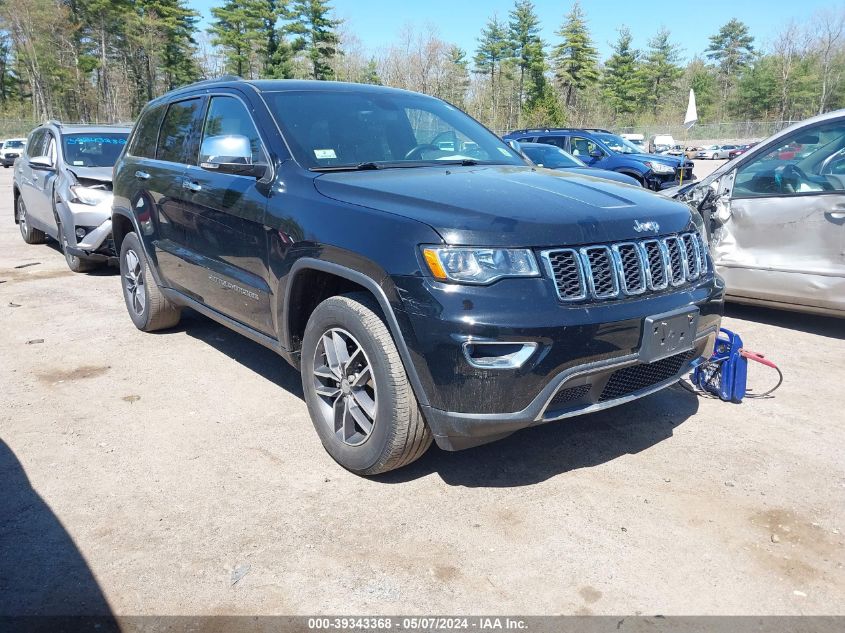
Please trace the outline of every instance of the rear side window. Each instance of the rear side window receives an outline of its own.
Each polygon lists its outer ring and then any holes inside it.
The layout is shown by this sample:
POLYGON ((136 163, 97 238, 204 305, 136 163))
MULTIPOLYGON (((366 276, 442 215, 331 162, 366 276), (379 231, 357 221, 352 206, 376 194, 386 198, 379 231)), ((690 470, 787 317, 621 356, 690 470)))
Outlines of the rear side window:
POLYGON ((536 142, 553 145, 565 150, 566 148, 566 138, 561 136, 549 136, 545 137, 540 137, 536 142))
POLYGON ((195 128, 198 119, 197 115, 202 103, 201 99, 197 98, 173 103, 169 106, 160 130, 156 155, 156 159, 185 164, 195 165, 197 153, 195 128))
POLYGON ((163 115, 165 110, 165 106, 157 106, 144 112, 137 126, 128 153, 134 156, 145 158, 155 158, 156 146, 159 129, 161 125, 163 115))

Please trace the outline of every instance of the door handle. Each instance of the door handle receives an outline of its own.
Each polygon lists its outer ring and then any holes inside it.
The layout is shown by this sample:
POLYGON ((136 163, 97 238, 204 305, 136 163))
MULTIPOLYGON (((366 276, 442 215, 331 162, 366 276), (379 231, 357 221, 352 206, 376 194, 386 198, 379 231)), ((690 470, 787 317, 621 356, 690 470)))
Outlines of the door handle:
POLYGON ((825 212, 825 216, 833 220, 841 220, 845 219, 845 210, 841 211, 831 211, 825 212))
POLYGON ((182 182, 182 188, 195 192, 201 191, 201 186, 199 183, 185 179, 182 182))
POLYGON ((140 180, 147 180, 150 178, 150 174, 146 172, 140 170, 135 172, 135 177, 140 180))

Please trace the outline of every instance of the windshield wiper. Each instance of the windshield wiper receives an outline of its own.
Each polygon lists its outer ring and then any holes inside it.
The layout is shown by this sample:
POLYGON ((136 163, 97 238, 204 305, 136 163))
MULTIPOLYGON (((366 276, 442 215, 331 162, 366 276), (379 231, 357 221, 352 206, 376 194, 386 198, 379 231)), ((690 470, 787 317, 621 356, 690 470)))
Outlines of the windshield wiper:
POLYGON ((352 171, 373 170, 382 169, 383 166, 375 162, 370 161, 368 162, 364 162, 353 165, 344 165, 330 166, 314 167, 310 168, 310 171, 320 172, 341 171, 352 171))

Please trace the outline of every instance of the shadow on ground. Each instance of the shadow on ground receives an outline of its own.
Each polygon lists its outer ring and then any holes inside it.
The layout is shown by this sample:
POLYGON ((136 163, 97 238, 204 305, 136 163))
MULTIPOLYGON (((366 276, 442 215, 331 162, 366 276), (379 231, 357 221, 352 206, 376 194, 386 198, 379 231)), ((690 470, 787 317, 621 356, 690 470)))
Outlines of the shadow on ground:
MULTIPOLYGON (((533 484, 565 472, 604 463, 626 454, 635 454, 671 437, 675 428, 697 412, 698 398, 678 385, 643 399, 605 411, 524 430, 498 442, 473 449, 451 453, 433 446, 423 458, 409 466, 376 478, 385 483, 400 483, 436 473, 449 484, 473 487, 509 487, 533 484)), ((212 346, 249 369, 301 399, 303 395, 299 373, 274 352, 192 311, 186 311, 179 327, 189 335, 212 346)))
POLYGON ((845 340, 845 319, 808 314, 755 306, 727 303, 725 307, 725 316, 803 332, 826 337, 845 340))
MULTIPOLYGON (((0 439, 0 618, 24 616, 98 616, 99 630, 118 630, 111 626, 111 610, 94 576, 70 535, 49 507, 31 486, 22 466, 9 446, 0 439)), ((12 623, 16 626, 25 622, 12 623)))
POLYGON ((526 429, 502 440, 476 448, 458 452, 442 451, 433 446, 421 459, 405 468, 382 475, 378 479, 386 483, 401 483, 434 473, 438 474, 447 484, 470 487, 511 487, 535 484, 569 471, 600 465, 627 454, 636 454, 672 437, 674 429, 696 413, 698 409, 697 397, 677 385, 649 397, 608 410, 526 429))

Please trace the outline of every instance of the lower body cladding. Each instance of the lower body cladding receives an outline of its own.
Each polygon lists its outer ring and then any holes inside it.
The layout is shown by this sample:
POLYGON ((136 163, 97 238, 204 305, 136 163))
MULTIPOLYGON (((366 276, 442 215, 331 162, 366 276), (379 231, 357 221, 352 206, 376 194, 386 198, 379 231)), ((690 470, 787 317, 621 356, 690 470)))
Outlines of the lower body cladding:
POLYGON ((664 389, 711 355, 721 321, 724 288, 719 278, 710 277, 675 291, 634 298, 579 305, 562 305, 543 280, 502 280, 490 287, 461 287, 457 292, 446 284, 411 278, 397 280, 405 309, 400 317, 413 362, 428 404, 421 406, 438 446, 447 450, 460 450, 500 439, 518 430, 619 405, 664 389))

